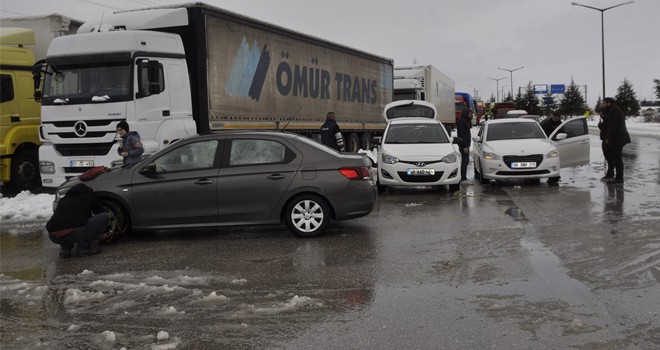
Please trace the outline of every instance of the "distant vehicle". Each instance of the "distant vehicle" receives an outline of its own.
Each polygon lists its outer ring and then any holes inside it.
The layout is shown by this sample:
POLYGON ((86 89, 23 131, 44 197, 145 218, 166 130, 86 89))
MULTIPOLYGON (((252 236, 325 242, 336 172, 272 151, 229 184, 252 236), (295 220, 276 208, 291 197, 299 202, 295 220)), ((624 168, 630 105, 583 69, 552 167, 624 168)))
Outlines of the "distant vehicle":
POLYGON ((535 120, 533 121, 535 121, 539 123, 544 119, 541 116, 537 115, 525 115, 520 118, 535 120))
MULTIPOLYGON (((323 233, 332 220, 343 220, 364 216, 370 213, 376 199, 375 180, 372 176, 370 160, 363 155, 340 153, 304 136, 285 132, 230 131, 185 138, 132 166, 115 167, 93 179, 85 182, 91 188, 114 218, 113 232, 123 234, 131 229, 152 230, 284 223, 293 234, 302 237, 316 236, 323 233)), ((75 178, 57 188, 55 204, 65 195, 67 191, 82 180, 75 178)))
POLYGON ((507 102, 495 102, 492 108, 492 119, 495 119, 506 118, 506 113, 511 110, 515 110, 516 107, 514 102, 510 101, 505 101, 507 102))
POLYGON ((408 66, 394 66, 394 92, 393 101, 408 100, 414 100, 425 101, 433 104, 437 112, 439 121, 446 125, 454 125, 455 121, 455 107, 453 102, 455 89, 454 81, 432 65, 412 65, 408 66))
POLYGON ((382 140, 375 140, 379 144, 377 165, 378 175, 378 187, 381 192, 388 186, 448 185, 451 192, 460 189, 460 153, 457 144, 457 138, 452 139, 441 122, 437 120, 437 116, 433 105, 420 101, 397 101, 387 105, 385 112, 385 118, 388 122, 382 140))
POLYGON ((473 122, 473 125, 479 125, 482 123, 484 115, 486 114, 486 110, 484 101, 480 100, 475 100, 476 111, 476 115, 473 122))
MULTIPOLYGON (((477 113, 475 101, 472 96, 471 94, 464 92, 456 92, 455 95, 459 97, 462 97, 463 100, 465 105, 469 108, 471 115, 471 121, 472 125, 476 125, 477 113)), ((457 112, 457 117, 456 121, 457 123, 460 118, 460 116, 457 112)))
POLYGON ((564 121, 548 138, 539 124, 531 119, 517 118, 489 120, 482 125, 477 135, 473 139, 474 177, 484 184, 491 180, 522 179, 533 179, 548 178, 548 182, 558 182, 560 174, 560 168, 588 164, 590 148, 586 118, 579 117, 564 121))
POLYGON ((510 110, 506 112, 506 118, 518 118, 529 114, 528 113, 526 110, 510 110))

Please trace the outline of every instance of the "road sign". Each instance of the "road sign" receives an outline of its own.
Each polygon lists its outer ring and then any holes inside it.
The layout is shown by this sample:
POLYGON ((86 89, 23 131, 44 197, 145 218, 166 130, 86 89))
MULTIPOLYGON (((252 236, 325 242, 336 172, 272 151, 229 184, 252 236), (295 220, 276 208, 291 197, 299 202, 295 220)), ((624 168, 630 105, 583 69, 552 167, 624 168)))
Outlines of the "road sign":
POLYGON ((550 93, 555 94, 563 94, 565 91, 565 84, 551 84, 550 87, 550 93))
POLYGON ((548 85, 544 84, 535 84, 534 87, 534 93, 537 94, 546 94, 548 91, 548 85))

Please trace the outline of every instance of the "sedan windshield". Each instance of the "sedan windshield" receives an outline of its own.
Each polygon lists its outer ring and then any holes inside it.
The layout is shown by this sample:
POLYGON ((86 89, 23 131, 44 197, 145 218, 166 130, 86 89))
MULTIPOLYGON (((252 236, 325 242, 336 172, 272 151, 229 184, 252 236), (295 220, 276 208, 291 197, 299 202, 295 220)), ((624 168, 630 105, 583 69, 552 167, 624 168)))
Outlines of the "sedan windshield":
POLYGON ((409 144, 432 143, 449 143, 449 140, 441 124, 406 124, 390 125, 387 134, 385 141, 386 144, 409 144))
POLYGON ((502 123, 500 124, 492 124, 488 126, 487 135, 487 141, 522 139, 546 139, 546 136, 538 123, 502 123))

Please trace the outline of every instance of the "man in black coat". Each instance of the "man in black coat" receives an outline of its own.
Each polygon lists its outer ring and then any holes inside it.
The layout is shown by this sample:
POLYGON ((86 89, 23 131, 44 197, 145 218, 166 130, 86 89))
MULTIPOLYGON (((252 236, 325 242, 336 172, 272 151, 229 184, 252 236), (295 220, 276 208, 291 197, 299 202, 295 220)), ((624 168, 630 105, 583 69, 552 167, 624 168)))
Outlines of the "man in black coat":
POLYGON ((334 112, 328 112, 326 116, 326 121, 321 127, 320 131, 321 137, 321 142, 326 145, 338 151, 345 151, 344 142, 342 134, 340 129, 336 121, 336 116, 334 112))
POLYGON ((93 190, 84 184, 80 183, 74 186, 59 200, 54 213, 46 225, 51 241, 61 246, 60 257, 65 258, 71 257, 71 251, 76 243, 78 244, 78 256, 86 256, 100 253, 99 245, 93 244, 108 227, 110 222, 110 217, 94 194, 93 190))
POLYGON ((552 133, 558 126, 562 124, 561 114, 557 111, 554 111, 551 116, 543 120, 540 124, 542 128, 549 138, 552 133))
POLYGON ((458 144, 460 148, 461 156, 461 182, 467 181, 467 168, 469 160, 469 150, 471 143, 471 135, 470 131, 471 127, 471 120, 470 111, 468 108, 464 108, 461 113, 461 117, 457 123, 457 137, 461 137, 461 143, 458 144))
POLYGON ((624 179, 623 175, 624 167, 622 157, 622 150, 625 145, 631 142, 626 126, 624 113, 611 97, 607 97, 603 101, 607 131, 605 142, 608 148, 609 157, 614 167, 614 178, 607 180, 607 183, 623 183, 624 179))

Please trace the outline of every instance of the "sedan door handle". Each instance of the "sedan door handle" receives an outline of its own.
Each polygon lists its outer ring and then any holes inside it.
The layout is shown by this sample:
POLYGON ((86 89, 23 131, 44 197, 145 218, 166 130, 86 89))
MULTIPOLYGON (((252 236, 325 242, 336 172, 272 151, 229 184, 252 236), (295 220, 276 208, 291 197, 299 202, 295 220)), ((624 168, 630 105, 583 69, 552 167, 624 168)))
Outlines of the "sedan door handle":
POLYGON ((271 175, 266 178, 273 180, 277 180, 284 179, 285 177, 284 175, 278 174, 273 174, 271 175))
POLYGON ((212 184, 213 182, 212 180, 206 179, 200 179, 195 182, 195 184, 201 185, 205 185, 212 184))

